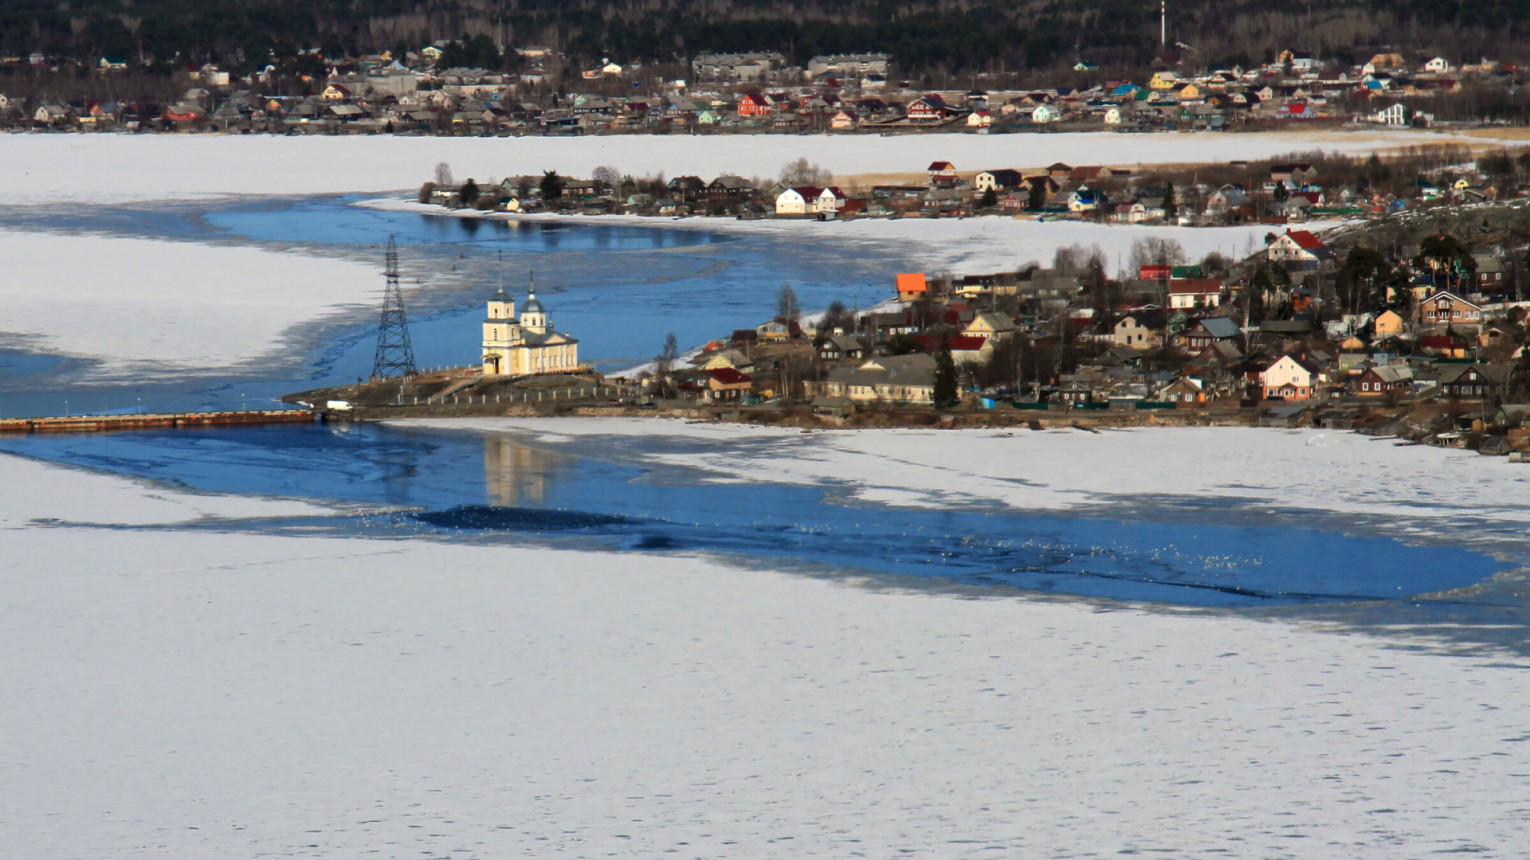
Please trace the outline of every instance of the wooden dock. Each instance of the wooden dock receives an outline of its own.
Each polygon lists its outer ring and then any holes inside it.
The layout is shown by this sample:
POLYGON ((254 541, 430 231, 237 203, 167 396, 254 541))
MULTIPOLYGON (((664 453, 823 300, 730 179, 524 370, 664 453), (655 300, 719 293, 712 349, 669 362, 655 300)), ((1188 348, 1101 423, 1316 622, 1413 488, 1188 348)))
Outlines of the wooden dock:
POLYGON ((106 415, 79 415, 13 419, 0 419, 0 434, 69 433, 102 433, 171 428, 200 428, 253 425, 312 423, 321 419, 313 412, 302 410, 257 410, 249 411, 163 413, 106 415))

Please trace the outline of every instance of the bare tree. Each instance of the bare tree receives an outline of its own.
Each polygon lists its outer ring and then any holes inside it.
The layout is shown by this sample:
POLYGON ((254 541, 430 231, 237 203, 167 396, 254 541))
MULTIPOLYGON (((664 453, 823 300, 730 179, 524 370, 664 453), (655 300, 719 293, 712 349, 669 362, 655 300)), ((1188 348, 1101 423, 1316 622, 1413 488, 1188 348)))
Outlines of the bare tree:
POLYGON ((807 158, 802 157, 783 165, 780 174, 780 181, 786 186, 822 186, 830 184, 833 180, 832 174, 815 163, 810 163, 807 158))
POLYGON ((778 318, 782 321, 788 323, 796 321, 800 315, 800 309, 794 290, 790 284, 783 284, 778 292, 776 309, 778 318))
POLYGON ((1170 266, 1184 264, 1188 258, 1183 246, 1176 240, 1157 237, 1149 237, 1135 241, 1130 254, 1131 275, 1136 276, 1142 266, 1170 266))
POLYGON ((611 165, 598 166, 592 171, 591 179, 608 189, 617 189, 621 187, 623 180, 623 175, 618 167, 611 165))
POLYGON ((439 187, 450 187, 454 185, 454 181, 451 167, 448 163, 443 161, 437 164, 434 171, 434 178, 435 184, 439 187))
POLYGON ((1058 247, 1054 255, 1053 268, 1063 273, 1084 273, 1094 264, 1104 265, 1105 253, 1097 243, 1086 248, 1082 243, 1058 247))

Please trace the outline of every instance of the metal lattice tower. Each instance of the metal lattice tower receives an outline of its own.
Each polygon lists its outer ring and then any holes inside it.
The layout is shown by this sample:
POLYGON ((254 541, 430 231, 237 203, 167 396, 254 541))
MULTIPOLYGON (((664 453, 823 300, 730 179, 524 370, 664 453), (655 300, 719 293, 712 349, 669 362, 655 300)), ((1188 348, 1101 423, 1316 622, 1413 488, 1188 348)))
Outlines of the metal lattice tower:
POLYGON ((390 235, 386 256, 386 286, 372 374, 376 378, 402 377, 417 373, 399 281, 397 248, 394 236, 390 235))

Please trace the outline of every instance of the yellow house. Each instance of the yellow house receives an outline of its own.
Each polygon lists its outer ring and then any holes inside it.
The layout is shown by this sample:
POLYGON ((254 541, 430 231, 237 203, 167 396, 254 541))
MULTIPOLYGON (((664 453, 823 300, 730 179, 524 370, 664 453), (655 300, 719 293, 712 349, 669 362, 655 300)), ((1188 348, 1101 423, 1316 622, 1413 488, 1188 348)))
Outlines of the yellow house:
POLYGON ((1178 81, 1176 73, 1169 71, 1160 71, 1154 73, 1147 86, 1153 90, 1170 90, 1178 81))
POLYGON ((1382 338, 1402 334, 1405 320, 1393 310, 1387 310, 1376 317, 1373 323, 1373 330, 1375 338, 1382 338))
POLYGON ((1194 100, 1204 98, 1205 92, 1195 84, 1187 82, 1176 91, 1176 96, 1182 100, 1194 100))
POLYGON ((1016 328, 1012 319, 1004 314, 992 312, 983 312, 975 315, 973 319, 962 331, 963 336, 980 337, 986 341, 991 339, 1001 340, 1013 334, 1016 328))
POLYGON ((921 273, 896 274, 896 288, 899 300, 905 302, 911 302, 927 297, 929 293, 928 283, 925 275, 921 273))
POLYGON ((536 299, 533 281, 527 300, 517 321, 513 299, 501 288, 488 300, 488 314, 483 323, 483 360, 482 371, 484 375, 522 375, 572 372, 580 369, 577 353, 577 340, 552 329, 544 306, 536 299))

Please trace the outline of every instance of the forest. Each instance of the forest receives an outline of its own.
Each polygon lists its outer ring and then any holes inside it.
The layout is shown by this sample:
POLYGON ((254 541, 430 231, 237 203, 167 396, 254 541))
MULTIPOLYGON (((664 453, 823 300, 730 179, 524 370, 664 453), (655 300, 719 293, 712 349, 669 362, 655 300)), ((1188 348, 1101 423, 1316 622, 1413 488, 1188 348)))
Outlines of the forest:
MULTIPOLYGON (((315 48, 328 57, 351 56, 483 36, 502 46, 538 44, 561 50, 577 61, 612 57, 627 62, 675 63, 701 52, 778 51, 801 64, 816 54, 875 51, 890 53, 905 75, 1001 73, 1061 69, 1084 59, 1106 69, 1143 69, 1168 52, 1196 67, 1259 64, 1285 48, 1347 62, 1363 62, 1380 49, 1444 55, 1457 64, 1481 59, 1522 60, 1530 30, 1530 0, 1180 0, 1169 2, 1169 47, 1159 46, 1159 3, 1146 0, 807 0, 350 0, 9 0, 0 6, 0 56, 23 57, 35 52, 88 65, 101 56, 118 56, 148 71, 167 72, 179 64, 212 61, 238 72, 291 61, 315 48)), ((500 62, 513 67, 518 57, 507 50, 500 62)))

